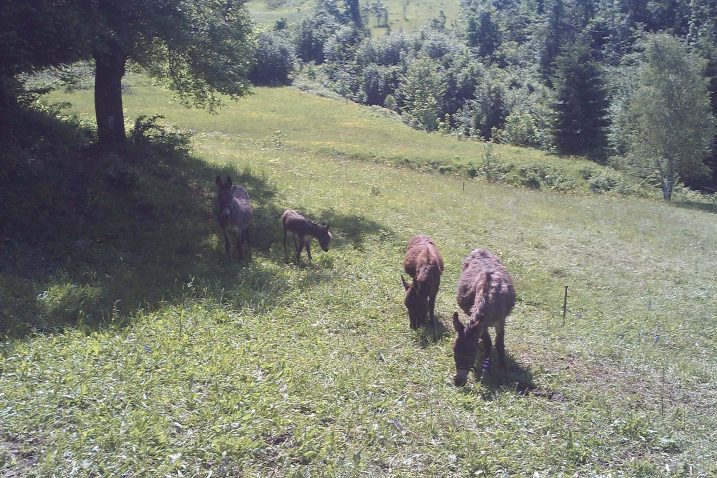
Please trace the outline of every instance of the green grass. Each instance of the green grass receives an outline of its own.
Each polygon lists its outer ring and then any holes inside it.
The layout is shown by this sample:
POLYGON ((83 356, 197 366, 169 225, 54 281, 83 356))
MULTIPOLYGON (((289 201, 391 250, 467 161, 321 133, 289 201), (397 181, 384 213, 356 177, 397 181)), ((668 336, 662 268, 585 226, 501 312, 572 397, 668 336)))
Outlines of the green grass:
MULTIPOLYGON (((38 323, 43 332, 18 334, 0 343, 0 473, 9 476, 239 476, 414 476, 575 475, 680 476, 717 474, 714 442, 716 394, 717 226, 713 214, 645 199, 533 190, 390 166, 398 155, 425 162, 449 148, 467 158, 481 146, 413 131, 370 110, 285 89, 263 90, 214 116, 177 107, 158 89, 136 85, 124 99, 130 117, 142 112, 164 113, 168 122, 195 130, 193 157, 160 153, 102 160, 97 173, 105 185, 120 183, 94 199, 93 221, 45 246, 11 242, 0 275, 5 310, 38 323), (488 247, 501 257, 515 278, 518 302, 507 327, 508 373, 493 373, 460 389, 453 388, 450 319, 455 307, 454 287, 463 257, 474 247, 488 247), (446 268, 437 306, 440 329, 411 332, 402 302, 401 263, 407 238, 418 232, 433 235, 445 258, 446 268), (212 213, 213 175, 229 172, 250 191, 256 209, 255 246, 249 261, 227 264, 212 213), (331 223, 335 238, 329 253, 316 252, 313 264, 284 262, 277 217, 288 206, 331 223), (563 285, 570 285, 567 318, 562 322, 563 285), (381 161, 362 161, 369 153, 381 161)), ((513 160, 568 161, 537 152, 495 148, 513 160)), ((87 111, 91 94, 68 95, 78 112, 87 111)))
MULTIPOLYGON (((459 0, 382 0, 389 13, 388 22, 390 28, 378 27, 377 18, 373 13, 369 15, 368 22, 365 26, 369 27, 373 36, 381 36, 390 30, 395 32, 399 31, 410 32, 416 31, 429 24, 431 20, 439 18, 442 11, 446 19, 446 24, 449 28, 460 18, 461 10, 459 0)), ((256 23, 270 27, 279 19, 284 18, 291 23, 298 23, 302 17, 309 15, 316 9, 316 0, 288 0, 281 2, 268 2, 264 0, 249 0, 245 5, 256 23)), ((362 0, 359 3, 362 8, 370 2, 362 0)))
MULTIPOLYGON (((178 108, 169 93, 160 90, 144 77, 133 75, 128 78, 124 99, 129 119, 141 114, 162 114, 177 127, 184 130, 207 130, 224 134, 241 141, 259 141, 263 146, 276 144, 313 153, 328 154, 465 176, 485 175, 484 143, 436 134, 426 134, 408 127, 393 115, 380 108, 369 108, 350 102, 317 96, 291 88, 255 88, 254 94, 237 103, 229 103, 218 116, 201 111, 178 108)), ((536 150, 503 145, 492 145, 497 161, 492 167, 494 180, 511 184, 565 191, 597 189, 601 191, 618 191, 631 194, 658 195, 658 189, 648 190, 636 180, 581 158, 566 158, 536 150)), ((75 110, 91 122, 93 118, 92 94, 68 96, 56 93, 48 97, 53 101, 71 101, 75 110)))

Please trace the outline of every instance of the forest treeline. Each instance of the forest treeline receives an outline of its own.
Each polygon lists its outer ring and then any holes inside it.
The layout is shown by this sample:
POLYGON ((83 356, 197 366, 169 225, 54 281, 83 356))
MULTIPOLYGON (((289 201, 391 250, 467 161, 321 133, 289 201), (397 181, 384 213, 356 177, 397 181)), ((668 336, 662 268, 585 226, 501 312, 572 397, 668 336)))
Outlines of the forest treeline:
POLYGON ((717 148, 715 144, 714 116, 717 111, 717 0, 462 0, 462 19, 449 25, 442 14, 416 33, 391 32, 374 39, 366 27, 368 15, 377 8, 373 3, 362 6, 355 0, 321 0, 315 11, 293 26, 282 20, 258 35, 255 66, 250 77, 257 84, 288 84, 293 74, 312 77, 346 98, 368 105, 379 105, 400 113, 406 122, 417 128, 587 157, 655 181, 669 200, 674 182, 680 180, 692 187, 711 189, 717 187, 717 148))

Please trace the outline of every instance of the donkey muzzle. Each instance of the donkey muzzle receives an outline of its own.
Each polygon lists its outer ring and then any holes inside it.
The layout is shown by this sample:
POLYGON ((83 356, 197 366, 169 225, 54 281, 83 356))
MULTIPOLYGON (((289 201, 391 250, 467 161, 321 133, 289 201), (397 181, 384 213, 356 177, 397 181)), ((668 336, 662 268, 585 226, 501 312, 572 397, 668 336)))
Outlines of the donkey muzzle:
POLYGON ((464 386, 467 381, 468 376, 469 372, 469 369, 457 369, 456 373, 454 377, 454 385, 458 387, 463 386, 464 386))

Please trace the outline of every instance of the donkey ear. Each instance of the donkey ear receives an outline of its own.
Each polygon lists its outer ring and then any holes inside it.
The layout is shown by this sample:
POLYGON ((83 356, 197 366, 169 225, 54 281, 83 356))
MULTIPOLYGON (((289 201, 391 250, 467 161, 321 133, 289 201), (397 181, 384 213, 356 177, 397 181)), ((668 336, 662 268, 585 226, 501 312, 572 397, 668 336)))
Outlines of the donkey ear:
POLYGON ((221 187, 223 186, 221 178, 218 174, 215 179, 215 182, 217 186, 221 187))
POLYGON ((454 330, 460 335, 464 333, 465 327, 461 322, 460 320, 457 312, 454 312, 453 317, 453 324, 454 330))
POLYGON ((404 278, 402 274, 401 275, 401 280, 404 287, 404 290, 408 290, 410 286, 407 283, 404 278))
POLYGON ((230 176, 228 176, 226 177, 225 186, 227 187, 231 187, 232 185, 232 181, 230 176))

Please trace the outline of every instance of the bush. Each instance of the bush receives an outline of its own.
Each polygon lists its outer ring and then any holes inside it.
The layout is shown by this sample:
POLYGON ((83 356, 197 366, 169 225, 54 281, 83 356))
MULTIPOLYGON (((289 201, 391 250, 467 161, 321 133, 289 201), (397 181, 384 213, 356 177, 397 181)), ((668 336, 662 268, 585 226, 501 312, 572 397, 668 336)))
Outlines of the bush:
POLYGON ((602 171, 597 175, 589 179, 588 184, 590 191, 598 193, 605 193, 616 189, 622 182, 621 176, 616 173, 608 171, 602 171))
POLYGON ((523 164, 514 168, 506 174, 506 180, 508 183, 527 187, 533 189, 551 189, 565 191, 574 189, 577 185, 576 181, 568 179, 558 170, 546 164, 540 163, 523 164))
POLYGON ((254 65, 249 75, 250 80, 256 85, 285 85, 290 83, 289 75, 293 72, 295 57, 290 43, 273 32, 259 34, 255 56, 255 60, 254 65))
POLYGON ((523 147, 540 148, 545 146, 546 141, 545 137, 545 132, 541 131, 535 118, 530 114, 526 112, 515 112, 506 117, 504 129, 496 131, 496 140, 501 142, 523 147))
POLYGON ((191 148, 191 137, 190 133, 170 130, 165 126, 158 123, 158 120, 165 118, 161 115, 155 115, 151 117, 144 115, 140 115, 135 121, 134 125, 129 134, 130 144, 136 148, 134 149, 146 147, 151 144, 153 148, 163 152, 172 153, 178 152, 187 153, 191 148))
POLYGON ((325 12, 317 12, 314 16, 308 17, 303 19, 297 28, 295 36, 295 49, 296 53, 301 60, 307 63, 313 61, 317 64, 324 63, 324 48, 326 43, 338 28, 338 24, 332 16, 325 12))

